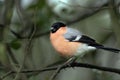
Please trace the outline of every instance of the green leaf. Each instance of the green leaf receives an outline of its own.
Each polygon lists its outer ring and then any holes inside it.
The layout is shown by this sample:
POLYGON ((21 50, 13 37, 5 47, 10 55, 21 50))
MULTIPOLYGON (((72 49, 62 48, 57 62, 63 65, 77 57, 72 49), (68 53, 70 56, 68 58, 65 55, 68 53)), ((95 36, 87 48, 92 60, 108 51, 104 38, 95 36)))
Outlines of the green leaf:
POLYGON ((20 48, 21 46, 21 44, 19 40, 13 40, 10 44, 11 47, 16 50, 20 48))

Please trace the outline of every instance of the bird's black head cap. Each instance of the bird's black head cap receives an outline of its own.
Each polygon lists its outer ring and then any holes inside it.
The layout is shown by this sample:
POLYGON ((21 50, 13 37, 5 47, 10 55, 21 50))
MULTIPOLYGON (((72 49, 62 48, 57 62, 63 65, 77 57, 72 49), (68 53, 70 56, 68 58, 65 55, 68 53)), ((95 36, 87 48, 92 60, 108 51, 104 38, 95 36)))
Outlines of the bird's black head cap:
POLYGON ((63 23, 61 22, 58 22, 54 23, 51 27, 51 29, 50 29, 52 33, 55 33, 59 28, 67 26, 63 23))

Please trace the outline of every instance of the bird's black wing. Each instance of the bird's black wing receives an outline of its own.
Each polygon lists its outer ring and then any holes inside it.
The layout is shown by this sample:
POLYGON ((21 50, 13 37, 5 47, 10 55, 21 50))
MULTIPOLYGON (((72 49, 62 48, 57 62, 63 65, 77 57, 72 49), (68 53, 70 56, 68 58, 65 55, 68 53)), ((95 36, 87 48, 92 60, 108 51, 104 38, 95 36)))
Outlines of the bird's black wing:
POLYGON ((82 36, 78 39, 77 40, 77 35, 76 37, 74 36, 73 38, 71 37, 70 41, 75 42, 80 42, 88 44, 90 46, 95 46, 93 47, 99 46, 103 46, 97 43, 96 42, 95 40, 87 36, 83 35, 80 35, 82 36), (73 39, 73 40, 72 41, 72 39, 73 39), (76 39, 76 40, 75 41, 75 39, 76 39))
POLYGON ((83 35, 82 35, 80 39, 78 41, 85 43, 89 43, 87 44, 91 43, 94 43, 95 41, 95 40, 87 36, 83 35))

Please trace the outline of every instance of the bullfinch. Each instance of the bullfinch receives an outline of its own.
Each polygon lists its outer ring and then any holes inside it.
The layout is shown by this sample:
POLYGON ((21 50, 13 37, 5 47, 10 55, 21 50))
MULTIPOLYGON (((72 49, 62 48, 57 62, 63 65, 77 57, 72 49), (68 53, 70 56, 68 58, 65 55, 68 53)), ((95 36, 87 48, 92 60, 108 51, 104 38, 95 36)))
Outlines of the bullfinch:
POLYGON ((106 47, 98 43, 93 39, 83 34, 77 30, 72 28, 69 28, 66 26, 67 25, 61 22, 57 22, 55 23, 51 26, 50 39, 52 44, 56 51, 65 57, 65 56, 67 57, 78 56, 82 57, 85 53, 86 52, 91 50, 100 49, 101 49, 117 53, 120 51, 119 49, 117 49, 106 47))

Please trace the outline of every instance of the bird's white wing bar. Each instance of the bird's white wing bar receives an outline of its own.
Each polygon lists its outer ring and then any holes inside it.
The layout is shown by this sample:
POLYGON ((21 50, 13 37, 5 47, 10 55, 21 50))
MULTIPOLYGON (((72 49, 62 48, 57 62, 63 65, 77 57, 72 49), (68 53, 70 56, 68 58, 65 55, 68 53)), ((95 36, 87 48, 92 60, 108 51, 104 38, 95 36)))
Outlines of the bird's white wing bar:
POLYGON ((80 40, 82 36, 78 35, 77 35, 75 39, 71 41, 79 41, 80 40))

